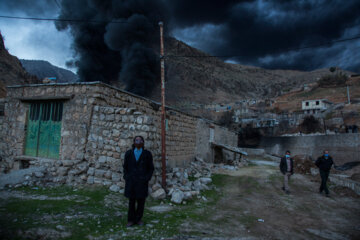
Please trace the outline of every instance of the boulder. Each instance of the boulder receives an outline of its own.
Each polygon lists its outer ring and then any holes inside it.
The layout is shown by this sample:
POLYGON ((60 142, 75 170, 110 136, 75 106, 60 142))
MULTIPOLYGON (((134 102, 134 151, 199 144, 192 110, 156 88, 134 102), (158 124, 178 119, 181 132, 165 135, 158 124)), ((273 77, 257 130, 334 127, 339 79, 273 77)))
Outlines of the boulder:
POLYGON ((184 197, 184 193, 180 190, 175 190, 172 194, 171 202, 178 204, 179 204, 183 201, 184 197))
POLYGON ((184 193, 184 200, 187 200, 192 198, 193 197, 193 193, 192 195, 191 191, 187 191, 185 192, 184 193))
POLYGON ((119 192, 120 191, 120 187, 116 185, 111 185, 109 189, 111 191, 115 192, 119 192))
POLYGON ((157 200, 162 199, 164 199, 166 197, 166 193, 164 189, 163 188, 159 188, 161 189, 158 189, 155 191, 151 193, 151 197, 157 200))
POLYGON ((200 178, 200 182, 204 184, 208 184, 212 182, 212 179, 210 178, 203 177, 205 178, 200 178))
POLYGON ((152 191, 156 191, 161 188, 161 185, 158 183, 154 184, 152 187, 152 191))
POLYGON ((40 178, 44 177, 44 173, 41 171, 37 171, 33 174, 38 178, 40 178))

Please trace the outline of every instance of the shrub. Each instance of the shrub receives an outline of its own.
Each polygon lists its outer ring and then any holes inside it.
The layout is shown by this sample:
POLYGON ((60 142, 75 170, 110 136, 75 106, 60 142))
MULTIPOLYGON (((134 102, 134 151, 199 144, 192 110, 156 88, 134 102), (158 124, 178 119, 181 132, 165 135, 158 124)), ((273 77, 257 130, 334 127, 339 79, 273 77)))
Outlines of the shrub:
POLYGON ((347 80, 348 80, 348 76, 346 74, 340 73, 338 74, 331 75, 326 75, 322 77, 321 78, 318 82, 320 87, 327 87, 340 86, 344 86, 347 80))
POLYGON ((318 131, 321 131, 321 126, 319 120, 318 120, 313 116, 312 115, 310 116, 305 117, 300 127, 301 127, 302 132, 307 133, 314 133, 318 131))

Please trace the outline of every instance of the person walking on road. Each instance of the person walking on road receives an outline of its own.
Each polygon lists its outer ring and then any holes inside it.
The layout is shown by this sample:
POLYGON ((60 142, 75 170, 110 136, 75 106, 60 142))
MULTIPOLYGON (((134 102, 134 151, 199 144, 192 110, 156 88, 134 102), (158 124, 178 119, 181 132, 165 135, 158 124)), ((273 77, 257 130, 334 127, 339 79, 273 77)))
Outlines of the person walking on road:
POLYGON ((141 136, 136 136, 133 141, 132 149, 127 151, 125 154, 123 169, 125 182, 125 191, 124 193, 127 198, 129 198, 128 221, 127 227, 130 227, 136 224, 139 225, 144 225, 141 219, 143 215, 145 203, 145 200, 148 195, 148 184, 152 176, 154 169, 152 153, 144 148, 144 138, 141 136))
POLYGON ((294 171, 293 170, 293 159, 291 158, 290 151, 286 151, 286 152, 285 156, 281 158, 280 165, 280 170, 281 172, 284 176, 284 181, 282 189, 288 194, 290 194, 289 184, 290 176, 293 175, 294 171))
POLYGON ((333 164, 333 160, 331 156, 329 154, 328 150, 323 151, 323 155, 319 157, 315 163, 315 165, 319 168, 319 172, 321 177, 321 183, 319 191, 320 195, 324 190, 327 197, 329 196, 329 191, 327 187, 327 182, 331 168, 333 164))

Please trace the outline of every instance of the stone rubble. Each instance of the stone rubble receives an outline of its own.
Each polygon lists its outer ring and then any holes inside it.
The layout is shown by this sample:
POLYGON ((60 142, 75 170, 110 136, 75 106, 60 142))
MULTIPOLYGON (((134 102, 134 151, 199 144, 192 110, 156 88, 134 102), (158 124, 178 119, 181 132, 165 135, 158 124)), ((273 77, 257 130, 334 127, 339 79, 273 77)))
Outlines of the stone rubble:
MULTIPOLYGON (((197 198, 201 199, 200 192, 204 190, 210 190, 209 186, 212 182, 212 171, 220 169, 231 170, 237 170, 239 166, 209 163, 200 158, 196 158, 191 162, 187 168, 173 167, 175 168, 167 167, 167 187, 166 192, 161 185, 161 168, 157 167, 149 184, 149 194, 153 199, 160 200, 164 199, 168 197, 174 204, 185 204, 185 201, 197 198)), ((62 184, 70 184, 73 183, 61 175, 79 176, 84 179, 88 185, 98 184, 108 187, 111 192, 120 193, 124 193, 125 183, 120 173, 113 171, 93 168, 88 166, 85 162, 79 162, 66 160, 62 165, 63 166, 56 169, 58 176, 54 178, 47 168, 37 168, 32 171, 26 170, 19 182, 7 184, 1 187, 15 188, 23 186, 52 186, 62 184), (72 166, 70 172, 68 166, 72 166)), ((106 158, 98 162, 109 160, 106 158)))

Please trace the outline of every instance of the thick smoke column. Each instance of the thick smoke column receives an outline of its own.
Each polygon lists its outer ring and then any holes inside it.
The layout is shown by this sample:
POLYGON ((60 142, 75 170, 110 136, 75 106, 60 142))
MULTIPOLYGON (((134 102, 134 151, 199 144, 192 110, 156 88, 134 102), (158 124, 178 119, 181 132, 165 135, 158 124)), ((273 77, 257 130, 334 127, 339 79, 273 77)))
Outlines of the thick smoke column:
POLYGON ((82 81, 101 81, 109 83, 120 80, 126 84, 126 89, 134 93, 145 96, 150 94, 153 86, 158 77, 159 68, 158 55, 154 52, 153 47, 158 39, 158 20, 164 20, 162 2, 159 0, 153 1, 143 0, 79 0, 75 1, 69 0, 63 0, 61 3, 61 11, 58 19, 76 19, 87 20, 90 22, 61 22, 57 23, 57 29, 63 30, 69 27, 74 39, 73 47, 76 54, 76 61, 73 62, 78 68, 78 72, 79 76, 82 81), (127 22, 125 23, 110 23, 112 22, 127 22))

